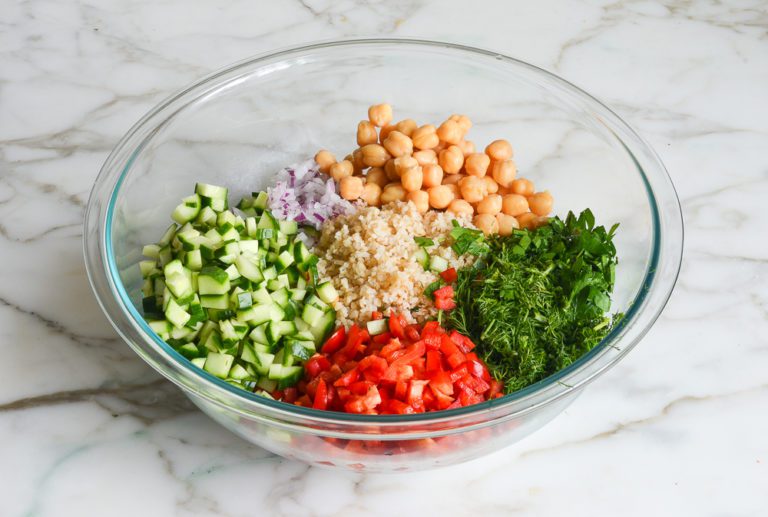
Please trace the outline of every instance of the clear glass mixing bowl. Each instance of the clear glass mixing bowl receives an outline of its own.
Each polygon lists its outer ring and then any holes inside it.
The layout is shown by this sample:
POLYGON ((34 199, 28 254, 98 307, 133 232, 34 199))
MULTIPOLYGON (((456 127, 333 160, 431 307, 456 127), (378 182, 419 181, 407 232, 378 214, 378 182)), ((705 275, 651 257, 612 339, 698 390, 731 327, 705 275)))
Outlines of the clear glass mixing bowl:
POLYGON ((140 120, 114 148, 95 183, 85 217, 85 258, 90 281, 101 306, 120 335, 150 365, 183 390, 206 414, 243 438, 280 455, 313 464, 370 471, 413 470, 457 463, 487 454, 516 441, 543 425, 566 407, 585 386, 621 359, 643 337, 663 309, 679 273, 683 235, 681 210, 672 184, 655 152, 609 108, 571 84, 536 67, 496 53, 444 43, 407 40, 358 40, 316 44, 256 57, 214 73, 166 100, 140 120), (232 198, 265 187, 279 168, 310 157, 322 147, 344 154, 354 147, 354 129, 371 103, 388 102, 394 106, 395 118, 413 118, 423 123, 440 121, 452 113, 466 113, 474 122, 471 139, 483 144, 501 136, 513 143, 520 174, 554 193, 558 215, 590 207, 601 224, 621 223, 616 240, 620 261, 612 309, 627 313, 621 324, 597 347, 568 368, 519 392, 482 404, 449 411, 399 416, 366 416, 317 411, 270 400, 239 390, 191 365, 149 329, 141 316, 139 262, 143 244, 158 240, 174 206, 201 181, 229 186, 232 198))

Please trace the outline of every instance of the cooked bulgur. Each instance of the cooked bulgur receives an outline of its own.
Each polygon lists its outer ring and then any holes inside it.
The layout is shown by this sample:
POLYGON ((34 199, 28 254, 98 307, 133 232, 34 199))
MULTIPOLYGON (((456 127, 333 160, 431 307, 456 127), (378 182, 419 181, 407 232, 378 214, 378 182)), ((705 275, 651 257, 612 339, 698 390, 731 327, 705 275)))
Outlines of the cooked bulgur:
POLYGON ((413 237, 427 237, 433 239, 437 245, 428 249, 429 255, 438 255, 446 259, 451 267, 460 268, 472 263, 473 256, 457 257, 451 246, 450 231, 454 217, 464 226, 472 227, 468 217, 433 211, 421 215, 412 203, 395 202, 381 208, 363 207, 353 214, 334 218, 324 224, 319 242, 314 252, 319 256, 318 271, 321 277, 332 281, 340 296, 333 306, 337 312, 337 323, 347 326, 353 323, 360 324, 370 319, 373 310, 388 313, 391 308, 396 312, 413 315, 409 319, 421 322, 437 313, 432 302, 422 293, 426 287, 438 278, 434 272, 427 271, 413 258, 418 249, 413 237))

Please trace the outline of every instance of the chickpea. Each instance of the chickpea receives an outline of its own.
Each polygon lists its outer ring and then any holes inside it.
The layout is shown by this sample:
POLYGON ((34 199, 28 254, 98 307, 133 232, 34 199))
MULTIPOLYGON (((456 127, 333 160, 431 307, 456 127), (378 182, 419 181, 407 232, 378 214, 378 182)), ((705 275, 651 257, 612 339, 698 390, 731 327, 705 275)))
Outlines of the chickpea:
POLYGON ((474 176, 466 176, 459 182, 459 186, 463 199, 471 203, 476 203, 482 200, 484 196, 484 183, 482 179, 474 176))
MULTIPOLYGON (((511 188, 502 186, 498 185, 497 189, 498 187, 497 193, 503 196, 513 192, 512 191, 511 188)), ((486 176, 486 178, 492 179, 492 177, 486 176)))
POLYGON ((331 165, 336 164, 336 159, 334 155, 330 152, 326 150, 321 150, 315 155, 314 160, 318 165, 321 172, 328 174, 330 170, 331 165))
POLYGON ((506 160, 494 162, 491 168, 492 177, 501 186, 509 187, 515 178, 517 172, 515 164, 512 160, 506 160))
POLYGON ((403 187, 406 190, 410 192, 417 191, 421 189, 423 181, 423 175, 422 168, 418 166, 408 169, 401 175, 401 180, 403 187))
POLYGON ((435 147, 439 144, 439 138, 436 133, 436 127, 430 124, 426 124, 414 130, 411 135, 414 147, 420 149, 420 150, 431 149, 435 147))
POLYGON ((392 108, 389 104, 383 103, 385 104, 372 105, 368 110, 369 119, 375 126, 382 127, 387 125, 391 122, 393 117, 392 108))
POLYGON ((427 188, 437 186, 442 184, 443 176, 443 170, 439 165, 430 163, 421 166, 423 175, 423 186, 427 188))
POLYGON ((381 204, 385 204, 396 201, 401 201, 405 200, 406 194, 405 190, 400 183, 388 183, 384 188, 381 194, 380 198, 381 204))
POLYGON ((353 176, 349 176, 342 179, 339 185, 340 193, 341 197, 347 200, 357 200, 363 193, 364 187, 362 178, 353 176))
POLYGON ((400 132, 409 137, 411 136, 414 131, 418 126, 415 120, 411 119, 405 119, 400 121, 395 125, 395 129, 400 132))
POLYGON ((480 177, 484 177, 490 164, 490 159, 485 153, 474 153, 467 156, 464 167, 468 175, 480 177))
POLYGON ((381 167, 375 167, 368 170, 366 177, 366 184, 375 184, 379 186, 381 190, 389 181, 385 172, 381 167))
POLYGON ((534 191, 534 187, 533 183, 529 180, 524 178, 520 178, 514 180, 511 185, 511 192, 517 194, 527 197, 533 195, 534 191))
POLYGON ((461 170, 464 162, 464 154, 458 146, 453 145, 438 153, 438 162, 445 172, 450 174, 457 173, 461 170))
POLYGON ((528 198, 528 203, 532 212, 539 216, 545 216, 552 211, 553 201, 552 195, 547 190, 542 192, 537 192, 528 198))
POLYGON ((474 208, 466 201, 462 199, 454 199, 450 204, 447 211, 451 212, 457 215, 462 214, 470 215, 470 216, 474 214, 474 208))
POLYGON ((424 191, 420 190, 416 190, 407 193, 406 200, 411 201, 417 208, 418 212, 422 213, 426 213, 429 209, 429 201, 430 197, 428 193, 424 191))
POLYGON ((476 152, 475 144, 471 141, 465 140, 461 140, 457 145, 460 147, 465 157, 476 152))
POLYGON ((375 126, 371 122, 367 121, 360 121, 357 128, 357 144, 361 147, 370 144, 374 144, 378 142, 378 137, 375 126))
POLYGON ((527 229, 531 229, 535 228, 535 220, 537 216, 531 212, 527 212, 516 217, 518 221, 520 228, 527 229))
POLYGON ((432 149, 423 150, 414 152, 412 156, 422 166, 429 164, 437 164, 438 162, 436 153, 432 149))
POLYGON ((485 176, 482 178, 485 184, 485 189, 488 194, 496 194, 499 190, 499 186, 494 179, 490 176, 485 176))
POLYGON ((480 214, 486 214, 495 215, 501 212, 502 206, 502 197, 496 194, 490 194, 480 201, 477 206, 477 212, 480 214))
POLYGON ((386 176, 389 181, 399 181, 399 175, 396 168, 395 159, 391 159, 386 162, 384 169, 386 176))
POLYGON ((479 229, 486 235, 496 234, 499 230, 499 224, 495 216, 488 214, 477 214, 473 220, 473 224, 479 229))
POLYGON ((419 167, 418 163, 413 157, 409 156, 401 156, 394 160, 395 171, 398 177, 402 177, 405 172, 411 169, 414 169, 419 167))
POLYGON ((461 128, 457 122, 449 119, 442 123, 436 130, 437 135, 440 140, 454 145, 459 143, 462 139, 463 135, 461 128))
POLYGON ((396 125, 387 125, 382 127, 381 127, 379 131, 379 141, 382 142, 387 138, 390 133, 396 129, 396 125))
POLYGON ((519 224, 516 218, 512 216, 503 213, 499 213, 495 216, 498 223, 499 230, 498 231, 499 235, 503 236, 507 236, 512 234, 513 230, 519 228, 519 224))
POLYGON ((470 119, 464 115, 454 114, 449 117, 449 119, 459 124, 464 134, 468 132, 472 128, 472 123, 470 119))
POLYGON ((446 149, 451 145, 447 143, 442 141, 439 141, 437 145, 432 148, 433 149, 435 153, 439 155, 440 152, 446 149))
POLYGON ((442 209, 446 208, 454 198, 454 194, 448 185, 441 185, 429 188, 428 192, 429 198, 429 203, 433 208, 442 209))
POLYGON ((413 142, 408 136, 396 130, 390 132, 382 144, 387 151, 394 157, 400 157, 406 155, 410 155, 413 151, 413 142))
POLYGON ((361 173, 366 166, 363 162, 363 157, 361 147, 352 152, 351 158, 354 168, 353 174, 357 175, 361 173))
POLYGON ((345 160, 331 165, 329 171, 330 175, 336 182, 340 182, 343 178, 352 176, 354 171, 354 167, 351 161, 345 159, 345 160))
POLYGON ((451 174, 449 175, 444 175, 442 182, 442 184, 446 185, 453 184, 457 184, 466 176, 462 174, 451 174))
POLYGON ((372 206, 379 206, 381 202, 380 199, 382 191, 381 186, 376 183, 369 182, 364 185, 362 193, 360 197, 365 201, 367 205, 372 206))
POLYGON ((502 139, 500 140, 496 140, 492 142, 486 147, 485 152, 491 159, 498 161, 508 160, 512 158, 513 154, 512 148, 508 141, 502 139))
POLYGON ((502 197, 502 212, 505 214, 516 217, 529 211, 528 200, 523 196, 516 194, 508 194, 502 197))
POLYGON ((378 144, 369 144, 361 147, 362 157, 362 162, 365 166, 372 167, 379 167, 384 166, 387 161, 391 157, 385 148, 378 144))
POLYGON ((461 196, 460 190, 458 184, 449 184, 445 185, 442 185, 449 188, 453 194, 454 198, 460 198, 461 196))

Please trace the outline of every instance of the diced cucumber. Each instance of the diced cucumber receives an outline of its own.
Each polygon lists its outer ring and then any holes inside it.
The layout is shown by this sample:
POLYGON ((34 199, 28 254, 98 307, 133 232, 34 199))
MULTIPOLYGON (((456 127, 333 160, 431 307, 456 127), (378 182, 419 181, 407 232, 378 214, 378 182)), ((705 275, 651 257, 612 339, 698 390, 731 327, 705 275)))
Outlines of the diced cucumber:
POLYGON ((170 227, 168 227, 161 238, 158 242, 157 245, 161 248, 168 246, 173 239, 177 230, 178 226, 176 224, 172 223, 170 227))
POLYGON ((160 247, 156 244, 148 244, 143 247, 142 251, 142 255, 151 259, 158 259, 159 255, 160 247))
POLYGON ((223 379, 226 378, 231 368, 235 358, 231 355, 212 352, 207 355, 203 369, 215 376, 223 379))
POLYGON ((276 261, 279 270, 283 270, 287 269, 290 265, 294 263, 294 258, 292 254, 286 250, 279 254, 276 261))
POLYGON ((304 308, 301 317, 304 322, 308 324, 311 328, 318 324, 324 315, 323 310, 316 307, 308 304, 304 306, 304 308))
POLYGON ((230 284, 229 277, 225 271, 216 266, 206 266, 201 269, 198 279, 198 291, 200 295, 217 294, 227 294, 230 289, 230 284))
POLYGON ((388 319, 381 319, 379 320, 374 320, 368 321, 366 325, 369 335, 373 336, 377 335, 382 334, 388 331, 388 319))
POLYGON ((318 297, 326 303, 331 304, 335 302, 338 298, 338 294, 336 290, 330 281, 328 281, 321 284, 317 287, 317 293, 318 297))
POLYGON ((212 226, 216 224, 217 216, 216 212, 209 206, 204 206, 201 210, 197 217, 196 222, 201 225, 212 226))
POLYGON ((270 294, 271 299, 280 306, 284 306, 288 302, 290 298, 290 294, 286 288, 282 287, 270 294))
POLYGON ((199 195, 214 199, 227 199, 228 193, 228 189, 223 187, 202 183, 196 183, 195 188, 195 193, 199 195))
POLYGON ((234 364, 228 373, 228 378, 236 380, 245 380, 251 378, 251 376, 245 368, 238 364, 234 364))
POLYGON ((260 287, 253 291, 252 294, 253 301, 257 303, 262 303, 269 304, 273 303, 273 301, 270 294, 265 287, 260 287))
POLYGON ((415 259, 426 271, 429 267, 430 259, 427 251, 423 247, 419 247, 414 256, 415 259))
POLYGON ((277 388, 277 381, 271 380, 266 376, 261 377, 257 383, 257 387, 267 393, 275 391, 277 388))
POLYGON ((165 333, 170 333, 173 327, 168 321, 164 320, 157 320, 153 321, 148 321, 148 325, 154 332, 158 334, 165 333))
POLYGON ((264 211, 259 220, 257 227, 259 229, 270 229, 274 231, 279 231, 279 226, 278 222, 272 215, 269 211, 264 211))
POLYGON ((248 255, 257 255, 259 250, 259 240, 241 240, 239 243, 241 253, 248 255))
POLYGON ((448 261, 440 256, 433 255, 430 258, 429 268, 435 272, 440 273, 448 269, 448 261))
POLYGON ((191 363, 197 367, 201 369, 203 369, 205 364, 206 358, 202 357, 198 357, 198 358, 191 359, 191 363))
POLYGON ((252 193, 253 199, 251 206, 256 210, 260 211, 264 210, 267 206, 268 202, 268 194, 265 192, 252 193))
POLYGON ((165 316, 167 320, 177 328, 183 327, 190 319, 192 317, 171 298, 165 311, 165 316))
POLYGON ((183 224, 193 220, 198 216, 201 208, 201 199, 198 194, 194 194, 183 199, 181 204, 178 205, 173 211, 171 216, 174 221, 180 224, 183 224))
POLYGON ((243 322, 246 322, 253 326, 257 326, 269 321, 271 321, 272 315, 272 305, 262 304, 254 305, 247 309, 238 312, 238 319, 243 322))
POLYGON ((309 330, 314 337, 315 344, 319 346, 325 339, 328 333, 334 328, 336 319, 335 311, 329 310, 323 314, 316 324, 311 326, 309 330))
POLYGON ((311 305, 323 311, 325 311, 331 307, 317 296, 318 295, 313 294, 304 302, 308 305, 311 305))
POLYGON ((283 389, 295 385, 300 380, 303 373, 303 367, 299 366, 285 366, 278 364, 272 364, 269 369, 268 379, 277 381, 277 389, 283 389))
POLYGON ((203 264, 202 256, 199 248, 194 250, 188 251, 184 258, 184 264, 187 268, 191 270, 198 271, 202 268, 203 264))
POLYGON ((244 255, 242 255, 236 258, 235 263, 240 274, 252 282, 259 283, 263 281, 264 279, 262 272, 256 264, 248 257, 244 255))
POLYGON ((266 324, 262 324, 253 329, 249 335, 250 339, 256 344, 267 345, 271 345, 266 335, 266 324))
POLYGON ((290 295, 290 299, 297 302, 300 302, 304 300, 307 291, 304 289, 295 288, 289 290, 290 295))
POLYGON ((200 295, 200 303, 203 308, 210 309, 215 309, 224 310, 229 309, 230 305, 229 297, 225 294, 221 294, 219 295, 200 295))

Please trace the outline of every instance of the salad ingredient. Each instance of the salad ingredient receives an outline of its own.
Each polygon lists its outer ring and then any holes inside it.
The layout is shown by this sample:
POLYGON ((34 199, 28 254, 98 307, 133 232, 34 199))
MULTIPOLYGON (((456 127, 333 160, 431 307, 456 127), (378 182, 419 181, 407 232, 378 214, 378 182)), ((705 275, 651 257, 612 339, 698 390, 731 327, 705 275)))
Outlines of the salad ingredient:
POLYGON ((455 331, 448 331, 434 321, 424 325, 408 324, 404 316, 391 313, 389 318, 369 321, 365 329, 353 324, 348 331, 335 332, 323 346, 320 353, 314 355, 307 361, 305 378, 297 384, 296 405, 352 413, 379 414, 409 414, 468 406, 501 396, 504 386, 491 377, 487 367, 474 351, 475 345, 470 339, 455 331))
POLYGON ((617 260, 613 239, 617 225, 608 230, 595 224, 592 212, 586 210, 577 217, 570 212, 564 221, 557 217, 550 220, 548 225, 534 230, 514 230, 510 237, 490 237, 483 242, 488 252, 483 252, 477 237, 467 246, 471 230, 455 228, 457 252, 472 247, 483 255, 477 266, 460 269, 455 287, 456 308, 448 314, 448 322, 459 332, 470 337, 478 346, 478 353, 490 367, 495 378, 503 382, 507 390, 511 392, 532 384, 566 367, 597 345, 620 319, 621 315, 608 316, 617 260))
POLYGON ((330 170, 331 165, 336 164, 336 159, 334 155, 330 152, 326 150, 322 150, 315 154, 314 160, 318 165, 321 172, 328 174, 330 170))
POLYGON ((385 103, 371 106, 368 111, 369 120, 376 126, 381 127, 388 125, 392 121, 393 115, 392 107, 388 104, 385 103))
POLYGON ((330 305, 339 298, 332 284, 324 283, 313 290, 317 257, 311 254, 302 241, 297 239, 298 227, 295 221, 278 220, 266 207, 267 193, 258 193, 237 204, 246 215, 245 219, 228 209, 227 188, 197 183, 194 196, 186 197, 173 213, 174 222, 156 245, 145 246, 144 253, 149 259, 139 263, 143 278, 143 310, 149 325, 161 338, 196 365, 240 388, 270 391, 295 384, 303 373, 302 362, 310 357, 334 325, 335 314, 330 305))
MULTIPOLYGON (((268 205, 275 217, 313 227, 318 230, 323 222, 333 217, 354 212, 354 206, 337 193, 337 187, 333 180, 324 175, 320 171, 320 167, 313 159, 283 169, 277 173, 274 186, 268 189, 268 205)), ((343 164, 332 164, 329 169, 333 175, 334 168, 343 164)))
MULTIPOLYGON (((343 197, 350 201, 361 199, 371 207, 406 200, 414 203, 421 212, 431 209, 451 211, 455 213, 477 213, 494 216, 501 212, 516 218, 532 213, 522 223, 503 218, 505 230, 513 226, 533 228, 545 224, 547 220, 534 218, 548 215, 552 211, 553 199, 548 192, 535 193, 531 182, 517 176, 512 147, 508 141, 501 139, 489 143, 482 152, 477 152, 474 143, 465 138, 473 123, 464 115, 452 115, 437 127, 431 124, 417 126, 415 121, 408 119, 392 124, 392 109, 387 103, 369 107, 369 121, 362 121, 358 124, 356 141, 359 147, 338 164, 328 164, 330 153, 318 154, 323 162, 322 166, 338 184, 344 181, 343 197), (510 200, 507 212, 499 203, 499 198, 511 194, 522 196, 522 200, 510 200), (461 203, 450 209, 453 200, 463 200, 472 205, 471 212, 461 203), (375 188, 365 189, 366 184, 376 184, 382 191, 377 197, 375 188), (364 184, 362 189, 356 181, 350 181, 349 177, 359 177, 364 184), (424 204, 425 196, 416 192, 426 192, 429 196, 428 206, 424 204)), ((488 218, 480 218, 486 230, 496 233, 502 228, 500 217, 495 223, 488 218)))
POLYGON ((421 215, 412 203, 391 203, 383 208, 363 207, 353 214, 335 218, 323 225, 321 236, 315 250, 319 257, 318 270, 321 278, 329 279, 339 293, 339 299, 331 305, 337 310, 338 323, 348 326, 353 323, 364 324, 374 311, 393 311, 403 313, 417 307, 416 318, 422 321, 437 314, 433 304, 423 293, 425 287, 438 278, 436 272, 428 270, 414 258, 420 247, 413 237, 425 237, 434 241, 426 255, 427 260, 434 257, 445 261, 445 267, 462 268, 472 263, 474 257, 461 257, 451 247, 449 241, 453 220, 471 226, 467 217, 431 211, 421 215))

